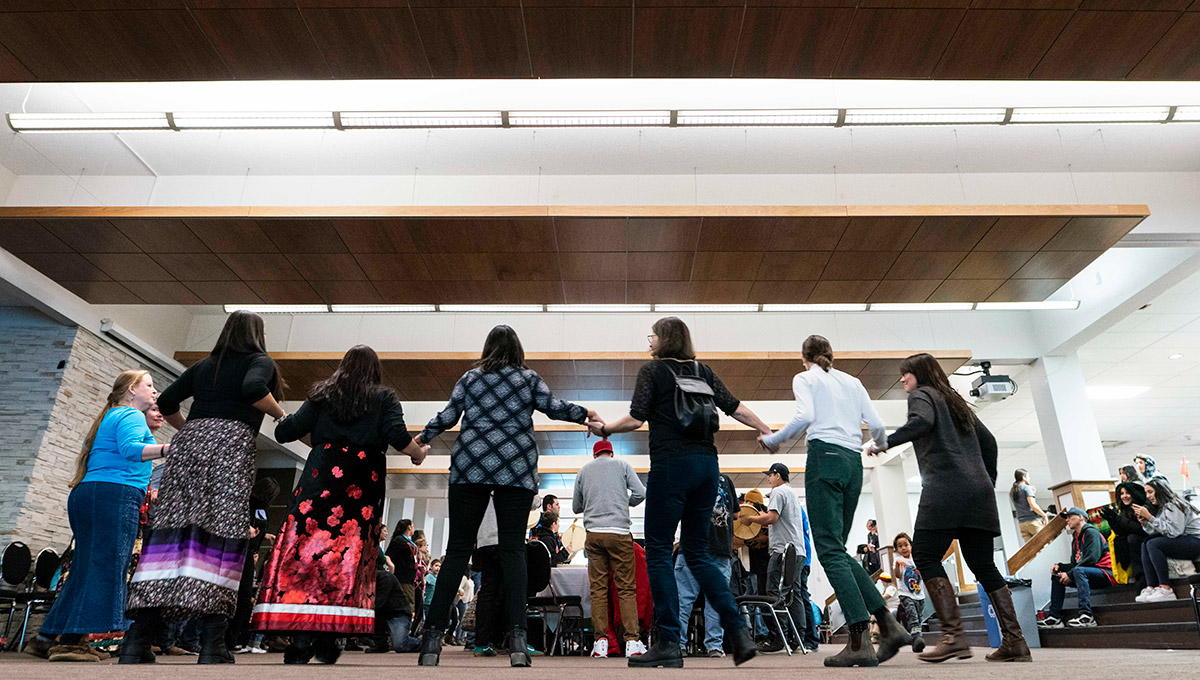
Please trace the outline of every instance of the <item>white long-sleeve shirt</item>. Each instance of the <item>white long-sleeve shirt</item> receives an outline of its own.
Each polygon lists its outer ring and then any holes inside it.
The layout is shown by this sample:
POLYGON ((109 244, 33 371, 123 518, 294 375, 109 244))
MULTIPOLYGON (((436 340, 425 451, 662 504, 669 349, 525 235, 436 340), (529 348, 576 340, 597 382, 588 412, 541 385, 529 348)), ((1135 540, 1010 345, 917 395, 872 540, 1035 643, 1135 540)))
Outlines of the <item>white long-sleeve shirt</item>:
POLYGON ((827 372, 815 364, 808 370, 797 374, 793 380, 793 390, 797 404, 796 413, 788 423, 776 433, 762 438, 767 445, 776 446, 797 436, 807 428, 809 439, 857 450, 862 447, 862 423, 866 424, 875 443, 881 448, 886 448, 886 432, 883 421, 877 413, 866 390, 857 378, 836 369, 827 372))

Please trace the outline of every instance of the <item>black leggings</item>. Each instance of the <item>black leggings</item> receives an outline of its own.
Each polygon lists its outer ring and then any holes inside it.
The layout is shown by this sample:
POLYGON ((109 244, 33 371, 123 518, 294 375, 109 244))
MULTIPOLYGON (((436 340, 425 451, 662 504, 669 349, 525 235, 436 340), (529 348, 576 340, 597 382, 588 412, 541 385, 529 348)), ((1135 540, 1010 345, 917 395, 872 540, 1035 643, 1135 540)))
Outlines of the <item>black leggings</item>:
POLYGON ((914 532, 912 557, 916 567, 925 581, 935 578, 948 578, 942 564, 942 559, 954 540, 957 539, 964 560, 986 592, 990 593, 1006 587, 1006 582, 996 566, 993 557, 994 536, 988 532, 976 529, 959 528, 950 530, 937 530, 919 529, 914 532))
POLYGON ((473 484, 451 484, 448 492, 450 525, 445 559, 439 573, 448 577, 437 579, 431 604, 426 614, 426 627, 440 632, 446 629, 452 604, 473 549, 481 522, 488 504, 494 503, 497 518, 499 543, 498 552, 503 578, 504 598, 509 628, 525 630, 527 573, 527 559, 524 535, 527 521, 534 497, 533 491, 517 487, 473 484))

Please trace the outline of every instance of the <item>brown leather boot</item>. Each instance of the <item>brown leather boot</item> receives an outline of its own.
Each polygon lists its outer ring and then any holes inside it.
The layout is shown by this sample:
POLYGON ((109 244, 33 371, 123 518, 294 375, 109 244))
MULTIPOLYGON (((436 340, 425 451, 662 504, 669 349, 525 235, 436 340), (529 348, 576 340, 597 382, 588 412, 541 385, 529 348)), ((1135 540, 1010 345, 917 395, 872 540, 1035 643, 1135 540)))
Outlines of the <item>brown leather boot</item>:
POLYGON ((947 578, 934 578, 926 581, 926 590, 934 606, 941 625, 941 634, 938 644, 933 648, 918 655, 918 659, 928 662, 940 662, 953 658, 970 658, 972 653, 964 635, 957 599, 952 585, 947 578))
POLYGON ((1002 636, 1002 644, 998 649, 985 657, 987 661, 1006 662, 1031 662, 1032 658, 1017 617, 1009 588, 1006 586, 1001 589, 988 594, 996 616, 1002 636))

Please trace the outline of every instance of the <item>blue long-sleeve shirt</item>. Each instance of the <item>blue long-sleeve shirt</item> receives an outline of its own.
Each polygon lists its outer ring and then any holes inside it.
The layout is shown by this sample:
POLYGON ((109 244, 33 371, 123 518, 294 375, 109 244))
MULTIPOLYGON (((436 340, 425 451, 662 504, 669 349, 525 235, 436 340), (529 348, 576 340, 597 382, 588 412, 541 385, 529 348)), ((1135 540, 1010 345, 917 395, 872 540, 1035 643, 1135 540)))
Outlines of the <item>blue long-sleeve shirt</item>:
POLYGON ((156 444, 143 413, 132 407, 125 406, 110 409, 98 428, 88 460, 88 469, 82 482, 108 482, 132 486, 145 490, 148 484, 152 470, 152 462, 142 460, 143 446, 156 444))

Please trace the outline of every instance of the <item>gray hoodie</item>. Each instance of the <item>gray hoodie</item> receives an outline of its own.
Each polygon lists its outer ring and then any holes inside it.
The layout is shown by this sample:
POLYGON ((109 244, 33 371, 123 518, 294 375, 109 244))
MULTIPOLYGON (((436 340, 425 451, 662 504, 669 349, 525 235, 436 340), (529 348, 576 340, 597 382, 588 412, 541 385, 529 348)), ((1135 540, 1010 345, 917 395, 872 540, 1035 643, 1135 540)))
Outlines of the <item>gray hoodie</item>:
POLYGON ((601 455, 583 466, 577 475, 572 501, 573 513, 583 516, 585 529, 590 532, 629 534, 631 525, 629 507, 639 505, 645 498, 645 488, 631 465, 627 461, 607 455, 601 455))
POLYGON ((1200 513, 1184 500, 1185 509, 1174 503, 1170 503, 1160 510, 1159 514, 1150 518, 1143 525, 1148 534, 1173 538, 1185 535, 1200 537, 1200 513))

